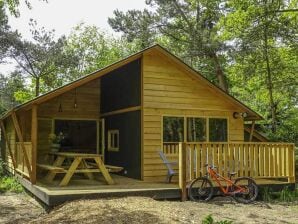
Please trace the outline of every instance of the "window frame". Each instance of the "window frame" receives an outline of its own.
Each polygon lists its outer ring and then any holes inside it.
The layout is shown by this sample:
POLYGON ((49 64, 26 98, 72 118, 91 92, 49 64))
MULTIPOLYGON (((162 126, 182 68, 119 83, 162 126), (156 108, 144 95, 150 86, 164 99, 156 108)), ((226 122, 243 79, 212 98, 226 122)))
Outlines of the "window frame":
POLYGON ((208 117, 208 142, 223 143, 228 143, 229 141, 229 119, 224 117, 208 117), (226 128, 227 128, 226 132, 227 130, 226 134, 227 140, 225 141, 210 141, 210 119, 225 119, 227 123, 226 128))
MULTIPOLYGON (((209 116, 191 115, 184 115, 166 114, 162 114, 161 117, 161 142, 162 142, 161 146, 163 147, 163 144, 166 143, 178 143, 176 142, 164 142, 163 129, 163 123, 164 117, 182 117, 184 120, 184 140, 187 140, 187 118, 202 118, 206 119, 206 141, 197 142, 200 143, 210 143, 209 128, 209 120, 210 118, 221 119, 226 119, 227 121, 227 141, 222 143, 228 143, 229 141, 230 133, 229 128, 230 130, 230 117, 228 116, 209 116)), ((221 142, 217 142, 215 143, 219 143, 221 142)))
MULTIPOLYGON (((185 131, 185 124, 186 126, 185 122, 186 122, 185 116, 181 115, 162 115, 161 118, 161 132, 162 142, 165 142, 163 141, 164 139, 164 132, 163 125, 164 119, 165 117, 178 118, 183 118, 183 140, 187 139, 186 138, 185 131)), ((177 142, 168 142, 171 143, 179 143, 179 141, 177 142)))
POLYGON ((110 151, 118 152, 120 148, 120 139, 119 130, 117 129, 110 129, 112 130, 108 130, 107 135, 108 133, 108 139, 107 150, 110 151), (115 134, 117 137, 117 144, 115 147, 114 143, 115 145, 115 136, 114 138, 115 134))

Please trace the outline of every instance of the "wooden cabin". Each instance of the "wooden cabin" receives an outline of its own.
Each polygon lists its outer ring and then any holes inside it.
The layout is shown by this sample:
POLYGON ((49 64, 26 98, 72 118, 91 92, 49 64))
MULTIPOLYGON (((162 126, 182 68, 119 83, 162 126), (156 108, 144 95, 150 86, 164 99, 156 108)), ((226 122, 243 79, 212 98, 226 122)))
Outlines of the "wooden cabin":
POLYGON ((230 170, 238 171, 238 176, 246 175, 258 178, 266 178, 268 184, 277 179, 284 178, 284 183, 294 183, 294 144, 284 143, 252 142, 254 122, 263 119, 260 115, 210 82, 197 72, 160 46, 156 45, 113 64, 75 81, 36 98, 13 109, 1 117, 1 157, 7 164, 7 168, 24 180, 28 180, 25 185, 30 189, 42 182, 43 171, 38 164, 53 164, 53 158, 49 155, 52 150, 67 152, 101 154, 105 164, 124 168, 117 175, 146 183, 164 182, 168 171, 157 153, 162 150, 169 160, 179 160, 179 151, 185 151, 186 167, 181 165, 176 167, 178 173, 184 172, 186 181, 204 174, 203 165, 207 162, 218 165, 220 173, 225 174, 230 170), (248 132, 250 142, 244 142, 244 122, 252 122, 252 127, 248 132), (59 143, 56 149, 52 135, 59 143))

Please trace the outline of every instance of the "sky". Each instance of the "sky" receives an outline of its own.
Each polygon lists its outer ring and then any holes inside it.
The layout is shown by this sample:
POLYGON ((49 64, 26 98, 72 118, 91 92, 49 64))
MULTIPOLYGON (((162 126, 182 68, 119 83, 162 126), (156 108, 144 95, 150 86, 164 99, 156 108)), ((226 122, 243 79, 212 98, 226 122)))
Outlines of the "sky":
MULTIPOLYGON (((88 25, 95 25, 106 31, 113 33, 113 31, 109 26, 107 21, 109 17, 113 17, 113 11, 117 9, 121 11, 126 11, 130 9, 142 9, 146 7, 145 0, 48 0, 48 3, 38 0, 30 0, 32 7, 31 11, 24 3, 26 1, 20 0, 21 4, 19 7, 20 15, 19 19, 9 15, 9 24, 13 30, 17 29, 21 34, 25 38, 30 40, 31 36, 28 23, 31 18, 37 21, 38 26, 45 27, 46 30, 50 30, 54 29, 57 37, 65 34, 65 35, 69 34, 72 28, 79 23, 83 22, 88 25)), ((0 73, 6 73, 13 70, 14 64, 9 64, 7 65, 0 65, 0 73)))

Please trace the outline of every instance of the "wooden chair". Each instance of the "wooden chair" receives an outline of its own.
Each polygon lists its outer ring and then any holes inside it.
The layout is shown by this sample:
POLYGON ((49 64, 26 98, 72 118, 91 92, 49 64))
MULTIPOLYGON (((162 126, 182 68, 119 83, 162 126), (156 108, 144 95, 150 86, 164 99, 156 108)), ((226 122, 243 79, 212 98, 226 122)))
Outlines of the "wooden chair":
POLYGON ((162 159, 163 162, 166 166, 168 171, 167 174, 166 181, 167 183, 171 183, 171 180, 174 175, 177 175, 177 173, 173 170, 172 165, 175 165, 179 163, 175 162, 172 162, 168 161, 165 155, 162 151, 158 151, 159 154, 161 159, 162 159))

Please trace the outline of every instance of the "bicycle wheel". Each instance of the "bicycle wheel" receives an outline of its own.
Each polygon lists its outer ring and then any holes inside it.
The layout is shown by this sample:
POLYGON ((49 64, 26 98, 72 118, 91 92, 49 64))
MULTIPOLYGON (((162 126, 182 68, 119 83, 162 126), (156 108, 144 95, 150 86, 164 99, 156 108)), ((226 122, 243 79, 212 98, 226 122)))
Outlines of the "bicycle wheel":
POLYGON ((238 186, 244 189, 244 191, 243 192, 235 193, 234 197, 236 201, 242 203, 247 204, 252 202, 257 198, 258 192, 258 187, 254 180, 252 178, 246 177, 239 177, 241 178, 237 178, 234 183, 234 190, 236 191, 239 189, 235 186, 238 186))
POLYGON ((214 191, 212 183, 208 178, 204 177, 200 177, 192 181, 189 187, 188 192, 189 198, 193 201, 206 201, 210 200, 213 195, 213 191, 214 191))

